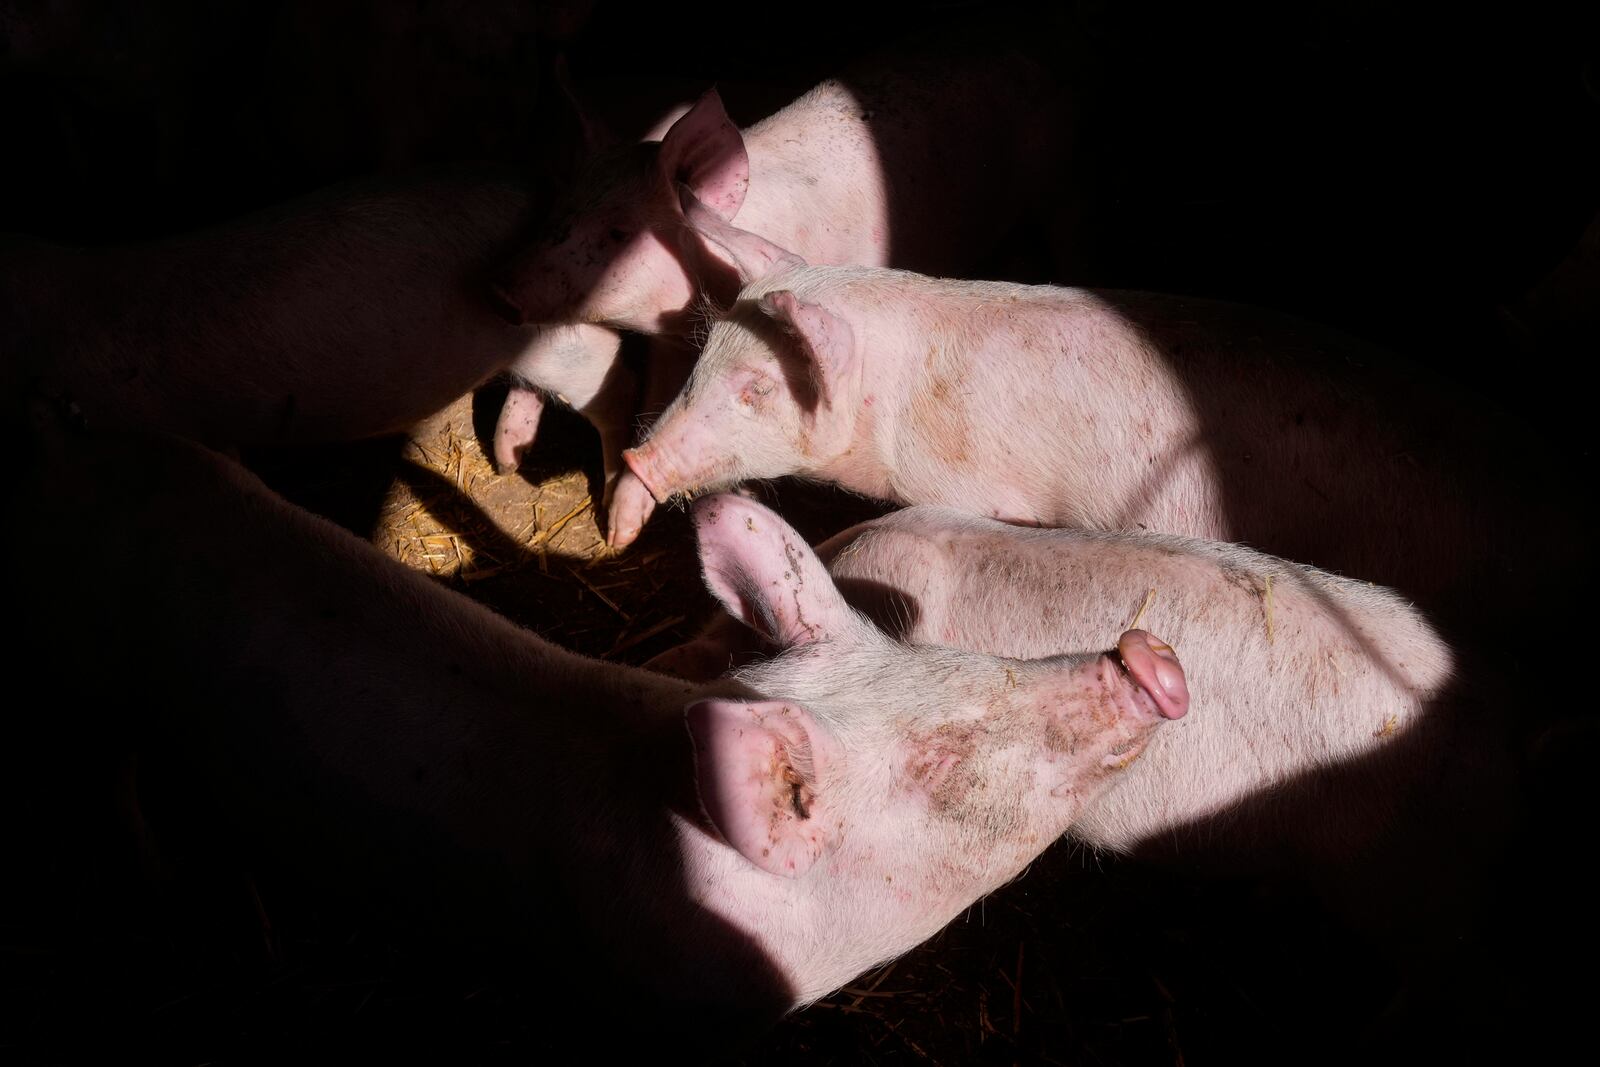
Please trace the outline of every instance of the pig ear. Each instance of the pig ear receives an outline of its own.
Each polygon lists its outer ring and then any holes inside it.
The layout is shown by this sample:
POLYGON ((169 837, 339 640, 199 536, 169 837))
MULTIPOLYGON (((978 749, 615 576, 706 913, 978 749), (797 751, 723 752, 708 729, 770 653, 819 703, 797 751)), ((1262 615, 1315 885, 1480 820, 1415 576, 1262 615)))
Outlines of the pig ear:
POLYGON ((741 133, 728 117, 716 89, 707 92, 668 129, 661 142, 659 165, 669 184, 682 183, 723 220, 731 220, 742 205, 749 183, 749 162, 741 133))
POLYGON ((663 140, 672 127, 691 110, 692 104, 678 104, 666 111, 649 129, 641 139, 645 141, 658 141, 663 140))
POLYGON ((833 841, 829 831, 831 806, 819 788, 820 776, 835 752, 830 738, 803 707, 782 701, 742 702, 714 698, 688 706, 685 719, 694 745, 697 787, 706 815, 729 844, 754 865, 770 873, 793 878, 803 875, 833 841))
POLYGON ((767 508, 736 494, 715 494, 695 503, 694 520, 706 584, 729 612, 783 649, 845 635, 857 620, 820 561, 801 536, 767 508))
POLYGON ((855 371, 857 363, 853 331, 847 322, 815 304, 802 302, 791 291, 777 291, 762 295, 758 305, 761 311, 778 322, 800 341, 800 346, 811 365, 812 377, 822 405, 832 408, 844 395, 844 385, 855 371))
POLYGON ((700 237, 722 249, 732 261, 738 273, 742 287, 776 272, 806 266, 803 259, 758 235, 731 225, 700 201, 688 187, 679 185, 680 201, 688 224, 700 237))

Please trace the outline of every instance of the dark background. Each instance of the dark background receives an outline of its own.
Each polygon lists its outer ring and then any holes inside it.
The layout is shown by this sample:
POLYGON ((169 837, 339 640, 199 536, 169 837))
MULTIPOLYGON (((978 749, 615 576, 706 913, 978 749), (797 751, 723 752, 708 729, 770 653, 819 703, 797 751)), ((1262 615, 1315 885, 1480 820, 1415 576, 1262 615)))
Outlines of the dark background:
MULTIPOLYGON (((1085 128, 1074 151, 1083 247, 1055 280, 1232 297, 1304 313, 1412 351, 1540 414, 1553 398, 1537 374, 1509 372, 1496 358, 1505 342, 1494 309, 1514 302, 1574 247, 1600 196, 1600 110, 1594 65, 1596 17, 1582 5, 1526 4, 1476 8, 1390 3, 1136 3, 1055 5, 1060 42, 1034 42, 1085 102, 1085 128)), ((747 125, 850 61, 914 30, 997 6, 956 3, 820 3, 793 9, 711 2, 684 9, 589 3, 313 3, 201 4, 66 1, 6 4, 0 121, 6 146, 0 228, 90 244, 159 236, 205 225, 350 177, 481 156, 527 162, 531 178, 557 187, 575 150, 576 126, 548 77, 552 59, 564 54, 581 102, 620 136, 634 135, 665 106, 719 83, 735 119, 747 125)))
MULTIPOLYGON (((1571 467, 1576 501, 1590 496, 1587 364, 1596 349, 1570 313, 1526 297, 1571 252, 1600 203, 1600 26, 1585 5, 1136 3, 1060 5, 1060 39, 1034 42, 1081 94, 1084 126, 1073 150, 1080 243, 1055 280, 1226 297, 1296 311, 1404 351, 1521 415, 1554 464, 1571 467)), ((0 3, 0 229, 88 245, 147 239, 207 225, 348 178, 484 156, 521 164, 542 196, 558 193, 578 152, 579 128, 551 76, 559 55, 583 104, 619 136, 633 136, 664 107, 718 83, 735 120, 747 126, 844 64, 934 19, 967 19, 979 5, 854 2, 798 6, 461 3, 129 3, 0 3)), ((1034 872, 887 978, 901 1015, 818 1009, 774 1034, 753 1062, 1227 1063, 1252 1058, 1311 1060, 1381 1013, 1395 977, 1289 885, 1178 880, 1112 862, 1089 883, 1078 872, 1101 862, 1058 848, 1034 872), (998 1021, 944 1017, 941 982, 980 997, 998 1021), (1014 1026, 1010 983, 1024 941, 1035 994, 1014 1026)), ((288 1033, 313 1044, 326 1031, 385 1058, 426 1049, 460 1061, 527 1058, 543 1027, 536 981, 439 968, 308 909, 278 913, 280 944, 240 949, 235 884, 149 909, 96 807, 18 754, 6 792, 10 837, 0 1054, 14 1061, 73 1062, 115 1049, 146 1049, 165 1062, 250 1059, 288 1033)), ((1519 854, 1502 873, 1497 922, 1482 951, 1504 961, 1491 1015, 1461 1015, 1441 1043, 1469 1059, 1499 1042, 1544 1042, 1573 1028, 1593 982, 1564 973, 1590 941, 1572 851, 1586 841, 1581 747, 1548 752, 1528 794, 1519 854)), ((1590 703, 1581 675, 1556 678, 1548 698, 1590 703)), ((50 716, 49 694, 13 703, 9 715, 50 716)), ((537 960, 526 968, 559 977, 562 961, 537 960)))

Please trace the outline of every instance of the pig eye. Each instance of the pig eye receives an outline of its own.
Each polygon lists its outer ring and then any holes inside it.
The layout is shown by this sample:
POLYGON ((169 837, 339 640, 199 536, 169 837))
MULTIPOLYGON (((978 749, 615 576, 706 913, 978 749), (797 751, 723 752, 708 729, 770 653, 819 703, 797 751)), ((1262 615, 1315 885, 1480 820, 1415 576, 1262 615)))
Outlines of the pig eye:
POLYGON ((771 378, 763 376, 750 379, 740 391, 737 398, 739 403, 747 407, 754 407, 758 399, 768 396, 774 390, 774 383, 771 378))
POLYGON ((619 244, 628 240, 631 235, 622 229, 613 227, 609 232, 609 236, 612 241, 619 244))

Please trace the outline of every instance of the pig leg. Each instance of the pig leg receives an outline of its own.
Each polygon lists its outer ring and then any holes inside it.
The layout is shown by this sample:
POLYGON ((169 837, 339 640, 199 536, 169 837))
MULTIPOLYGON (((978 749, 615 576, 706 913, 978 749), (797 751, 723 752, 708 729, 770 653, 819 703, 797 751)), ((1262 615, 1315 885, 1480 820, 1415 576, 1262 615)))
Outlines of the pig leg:
POLYGON ((534 442, 545 403, 544 397, 538 390, 513 382, 496 425, 493 448, 495 462, 498 473, 509 474, 519 468, 524 455, 534 442))
POLYGON ((515 471, 536 437, 546 396, 569 405, 594 426, 600 435, 607 497, 622 465, 621 453, 630 441, 632 415, 638 395, 638 379, 621 357, 622 335, 605 327, 583 325, 542 327, 527 347, 511 364, 512 387, 504 403, 495 432, 494 457, 501 474, 515 471))
POLYGON ((614 549, 625 548, 636 539, 655 507, 655 500, 631 470, 624 469, 609 489, 607 507, 607 542, 614 549))
MULTIPOLYGON (((682 339, 661 336, 651 338, 644 396, 640 413, 636 421, 636 437, 625 442, 625 447, 645 435, 660 414, 680 393, 694 366, 698 353, 682 339)), ((620 449, 612 458, 622 468, 613 482, 608 468, 609 497, 607 539, 612 548, 624 548, 635 540, 655 508, 656 502, 649 491, 633 472, 622 463, 620 449)))
POLYGON ((637 380, 633 373, 619 364, 614 382, 589 402, 576 408, 596 427, 600 437, 604 483, 604 500, 606 508, 610 508, 620 472, 626 469, 621 458, 622 453, 632 439, 632 419, 637 391, 637 380))

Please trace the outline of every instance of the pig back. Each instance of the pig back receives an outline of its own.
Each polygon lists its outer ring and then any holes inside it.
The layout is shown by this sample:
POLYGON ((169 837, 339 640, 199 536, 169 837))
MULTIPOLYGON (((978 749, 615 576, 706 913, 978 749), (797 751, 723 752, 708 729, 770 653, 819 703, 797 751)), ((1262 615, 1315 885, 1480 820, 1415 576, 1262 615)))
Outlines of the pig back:
POLYGON ((1384 589, 1328 575, 1236 546, 1154 535, 1020 529, 938 508, 911 508, 831 540, 832 569, 846 596, 908 640, 1026 658, 1100 646, 1134 625, 1161 634, 1177 650, 1191 679, 1192 713, 1153 740, 1144 757, 1073 828, 1074 837, 1116 851, 1208 853, 1231 864, 1289 851, 1334 861, 1365 849, 1439 774, 1436 744, 1481 716, 1456 679, 1455 654, 1422 615, 1384 589))
MULTIPOLYGON (((1060 60, 1068 30, 1049 14, 964 11, 960 18, 925 29, 858 61, 748 132, 752 144, 771 152, 813 185, 834 183, 839 168, 847 170, 830 214, 853 219, 864 189, 880 190, 884 233, 857 234, 858 254, 845 259, 812 257, 814 261, 886 265, 937 275, 978 277, 1010 272, 1014 265, 993 259, 1001 245, 1048 231, 1069 203, 1067 159, 1077 123, 1076 98, 1060 60)), ((734 220, 761 233, 758 208, 734 220)), ((757 202, 769 192, 756 176, 750 191, 757 202)))

